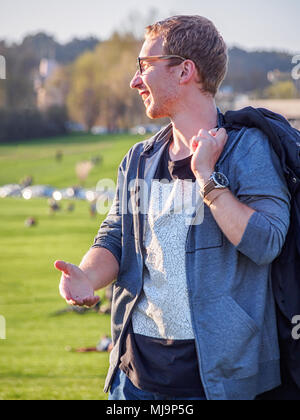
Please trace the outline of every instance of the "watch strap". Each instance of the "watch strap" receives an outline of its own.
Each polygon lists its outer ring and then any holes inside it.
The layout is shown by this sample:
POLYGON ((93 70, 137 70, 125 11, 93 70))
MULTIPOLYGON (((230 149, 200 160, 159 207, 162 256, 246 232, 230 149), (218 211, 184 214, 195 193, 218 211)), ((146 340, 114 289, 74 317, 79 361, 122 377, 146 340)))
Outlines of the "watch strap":
POLYGON ((215 171, 204 186, 203 191, 203 197, 205 197, 211 192, 216 189, 223 189, 227 188, 228 184, 223 186, 215 181, 214 177, 215 171))
POLYGON ((216 188, 216 187, 215 183, 213 179, 211 179, 205 184, 204 188, 204 192, 203 196, 205 197, 212 191, 216 188))

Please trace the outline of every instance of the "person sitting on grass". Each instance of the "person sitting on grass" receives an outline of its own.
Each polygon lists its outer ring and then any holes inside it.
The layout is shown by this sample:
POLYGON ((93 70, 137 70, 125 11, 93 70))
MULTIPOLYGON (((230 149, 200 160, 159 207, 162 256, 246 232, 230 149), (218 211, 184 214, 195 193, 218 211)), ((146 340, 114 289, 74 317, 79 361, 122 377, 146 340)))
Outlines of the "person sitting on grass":
POLYGON ((86 347, 80 348, 73 350, 72 348, 68 347, 66 348, 68 352, 69 351, 74 351, 78 353, 97 352, 108 352, 110 353, 113 347, 111 338, 109 336, 105 335, 102 337, 101 338, 96 347, 86 347))

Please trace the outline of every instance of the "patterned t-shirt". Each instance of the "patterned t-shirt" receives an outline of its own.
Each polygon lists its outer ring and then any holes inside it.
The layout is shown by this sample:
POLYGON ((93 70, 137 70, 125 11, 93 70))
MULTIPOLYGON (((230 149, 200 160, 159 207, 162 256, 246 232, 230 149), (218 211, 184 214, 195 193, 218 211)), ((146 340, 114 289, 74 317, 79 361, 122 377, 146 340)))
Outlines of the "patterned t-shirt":
POLYGON ((167 396, 182 397, 204 397, 204 392, 200 377, 194 335, 192 327, 185 267, 185 245, 191 217, 194 211, 197 199, 197 191, 195 177, 191 169, 191 156, 180 161, 171 161, 169 154, 169 142, 164 152, 152 183, 149 204, 149 208, 145 223, 144 249, 146 250, 144 272, 144 283, 143 292, 134 311, 122 352, 120 368, 124 371, 136 387, 146 391, 159 393, 167 396))

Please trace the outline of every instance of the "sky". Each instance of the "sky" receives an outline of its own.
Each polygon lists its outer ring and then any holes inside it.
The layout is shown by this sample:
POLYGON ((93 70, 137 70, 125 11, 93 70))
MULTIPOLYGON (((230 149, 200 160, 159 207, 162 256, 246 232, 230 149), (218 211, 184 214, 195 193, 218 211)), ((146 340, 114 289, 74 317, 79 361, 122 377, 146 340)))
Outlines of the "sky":
POLYGON ((151 10, 155 9, 155 20, 162 19, 175 14, 197 14, 208 17, 214 22, 230 47, 234 45, 250 49, 274 49, 300 53, 300 0, 252 0, 248 1, 234 0, 112 0, 108 1, 97 0, 0 0, 0 39, 5 39, 10 42, 15 41, 19 42, 26 35, 44 31, 52 35, 60 42, 65 43, 75 37, 83 38, 91 35, 103 40, 109 37, 114 30, 131 29, 140 34, 151 15, 151 10))

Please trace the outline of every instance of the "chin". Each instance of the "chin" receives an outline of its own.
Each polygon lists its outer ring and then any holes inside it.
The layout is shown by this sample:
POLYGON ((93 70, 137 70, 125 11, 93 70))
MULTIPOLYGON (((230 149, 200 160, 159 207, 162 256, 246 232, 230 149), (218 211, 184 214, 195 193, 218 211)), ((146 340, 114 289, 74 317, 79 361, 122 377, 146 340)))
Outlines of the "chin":
POLYGON ((153 120, 157 118, 156 116, 151 113, 150 114, 147 110, 146 114, 149 119, 153 120))
POLYGON ((147 117, 153 120, 167 117, 166 113, 163 113, 162 110, 157 109, 149 107, 146 111, 146 115, 149 116, 147 117))

